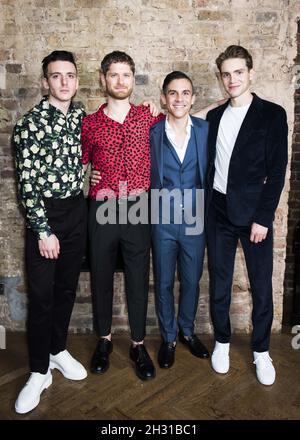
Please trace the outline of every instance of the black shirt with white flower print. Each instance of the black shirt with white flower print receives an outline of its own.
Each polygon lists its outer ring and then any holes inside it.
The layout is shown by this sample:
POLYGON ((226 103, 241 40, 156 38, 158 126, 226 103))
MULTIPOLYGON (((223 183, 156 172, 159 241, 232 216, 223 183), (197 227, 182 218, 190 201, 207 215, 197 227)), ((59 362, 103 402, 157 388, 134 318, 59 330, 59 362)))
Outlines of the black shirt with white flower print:
POLYGON ((84 109, 71 103, 68 113, 64 115, 60 110, 49 103, 48 98, 44 97, 40 103, 22 117, 14 127, 13 138, 15 153, 19 194, 26 213, 27 227, 31 228, 39 240, 45 238, 52 234, 48 221, 43 198, 54 198, 61 199, 78 195, 83 188, 83 169, 81 159, 81 123, 85 114, 84 109))

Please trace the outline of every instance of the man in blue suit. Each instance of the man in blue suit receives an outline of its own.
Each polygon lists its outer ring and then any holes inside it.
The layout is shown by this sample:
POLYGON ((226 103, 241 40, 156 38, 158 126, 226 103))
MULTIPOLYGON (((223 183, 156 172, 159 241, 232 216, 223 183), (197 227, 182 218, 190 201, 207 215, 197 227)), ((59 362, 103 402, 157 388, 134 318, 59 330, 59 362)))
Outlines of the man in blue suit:
POLYGON ((212 356, 212 367, 218 373, 227 373, 229 369, 229 346, 231 332, 229 314, 235 255, 239 239, 243 248, 251 289, 253 305, 252 318, 253 329, 252 336, 252 348, 257 377, 260 383, 271 386, 275 380, 275 370, 268 352, 273 314, 272 292, 273 240, 272 223, 284 183, 287 160, 287 124, 285 110, 278 105, 260 98, 255 94, 250 92, 250 86, 253 75, 253 66, 252 57, 246 49, 240 46, 229 46, 216 60, 223 85, 230 98, 226 103, 208 113, 207 118, 210 124, 208 146, 208 173, 209 205, 207 227, 209 272, 210 270, 211 315, 214 327, 216 344, 212 356))
POLYGON ((170 368, 174 362, 178 328, 180 341, 187 345, 192 354, 201 358, 209 358, 209 352, 194 333, 194 322, 198 304, 199 292, 199 283, 202 273, 205 244, 203 229, 204 217, 204 196, 207 154, 206 145, 208 133, 208 122, 189 115, 195 96, 192 82, 188 76, 181 72, 175 71, 167 75, 164 81, 161 99, 168 112, 166 119, 159 122, 150 129, 151 161, 152 241, 156 307, 162 339, 162 343, 158 353, 158 362, 161 368, 170 368), (180 295, 178 307, 178 316, 176 320, 173 292, 176 264, 178 264, 180 283, 180 295))
MULTIPOLYGON (((194 333, 194 322, 198 304, 199 292, 199 282, 202 272, 205 244, 203 229, 204 219, 204 192, 207 156, 206 146, 208 133, 208 123, 202 119, 206 117, 207 111, 221 104, 224 100, 212 104, 190 116, 190 111, 195 99, 193 84, 189 77, 182 72, 174 71, 167 75, 164 81, 161 98, 168 111, 167 118, 154 125, 150 130, 151 158, 151 211, 153 262, 155 279, 156 309, 163 341, 158 354, 159 365, 163 368, 169 368, 174 364, 176 341, 179 326, 179 338, 189 349, 192 354, 201 358, 210 358, 206 348, 194 333), (174 297, 173 292, 176 264, 177 262, 180 279, 180 292, 178 320, 175 316, 174 297)), ((91 174, 91 185, 98 184, 101 174, 94 169, 91 174)))

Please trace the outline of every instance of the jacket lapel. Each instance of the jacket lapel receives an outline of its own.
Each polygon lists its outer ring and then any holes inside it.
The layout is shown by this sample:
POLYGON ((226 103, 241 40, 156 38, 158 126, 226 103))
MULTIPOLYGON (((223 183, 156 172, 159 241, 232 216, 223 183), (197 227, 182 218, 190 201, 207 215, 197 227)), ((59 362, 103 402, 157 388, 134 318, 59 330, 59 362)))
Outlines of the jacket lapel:
POLYGON ((155 166, 159 175, 161 185, 163 185, 163 139, 165 123, 165 119, 155 125, 152 139, 153 141, 152 150, 154 154, 155 164, 152 164, 152 166, 155 166))
POLYGON ((194 134, 196 142, 196 147, 198 163, 200 179, 202 184, 202 187, 204 187, 205 179, 205 174, 207 157, 206 148, 206 142, 202 127, 197 118, 191 116, 191 117, 193 124, 192 130, 194 131, 194 134))

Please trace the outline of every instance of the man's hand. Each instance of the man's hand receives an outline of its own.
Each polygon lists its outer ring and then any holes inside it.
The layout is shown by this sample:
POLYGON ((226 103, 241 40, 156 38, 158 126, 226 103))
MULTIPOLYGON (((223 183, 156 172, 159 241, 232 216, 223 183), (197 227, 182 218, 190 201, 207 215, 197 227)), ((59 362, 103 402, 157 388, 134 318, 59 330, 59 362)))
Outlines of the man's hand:
POLYGON ((101 179, 101 175, 100 171, 92 169, 90 176, 90 182, 91 186, 94 186, 98 184, 99 183, 101 179))
POLYGON ((87 171, 88 165, 89 164, 84 164, 83 167, 83 172, 85 173, 87 171))
POLYGON ((51 234, 50 236, 44 239, 38 241, 39 250, 42 257, 44 257, 48 259, 57 259, 59 255, 60 251, 60 246, 59 241, 55 235, 51 234))
POLYGON ((253 223, 251 227, 250 241, 256 243, 262 242, 266 237, 267 236, 268 228, 260 225, 256 223, 253 223))
POLYGON ((143 107, 144 106, 149 107, 151 115, 155 117, 160 113, 160 111, 158 107, 154 102, 150 101, 146 101, 142 102, 143 107))
POLYGON ((213 103, 205 107, 192 115, 192 116, 204 119, 206 119, 207 113, 211 110, 223 104, 227 101, 228 101, 228 97, 224 99, 220 100, 213 103))

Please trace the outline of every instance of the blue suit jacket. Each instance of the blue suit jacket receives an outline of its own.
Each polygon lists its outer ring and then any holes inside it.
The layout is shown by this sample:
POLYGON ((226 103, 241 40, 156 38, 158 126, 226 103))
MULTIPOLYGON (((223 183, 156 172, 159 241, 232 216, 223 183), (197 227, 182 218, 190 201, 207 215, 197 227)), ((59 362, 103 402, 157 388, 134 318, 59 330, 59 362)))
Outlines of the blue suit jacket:
MULTIPOLYGON (((155 189, 159 189, 163 188, 163 140, 165 129, 165 120, 162 120, 151 127, 150 134, 151 160, 151 188, 155 189)), ((195 134, 198 159, 199 173, 202 188, 205 189, 206 185, 207 151, 208 124, 205 120, 191 116, 195 134)))

